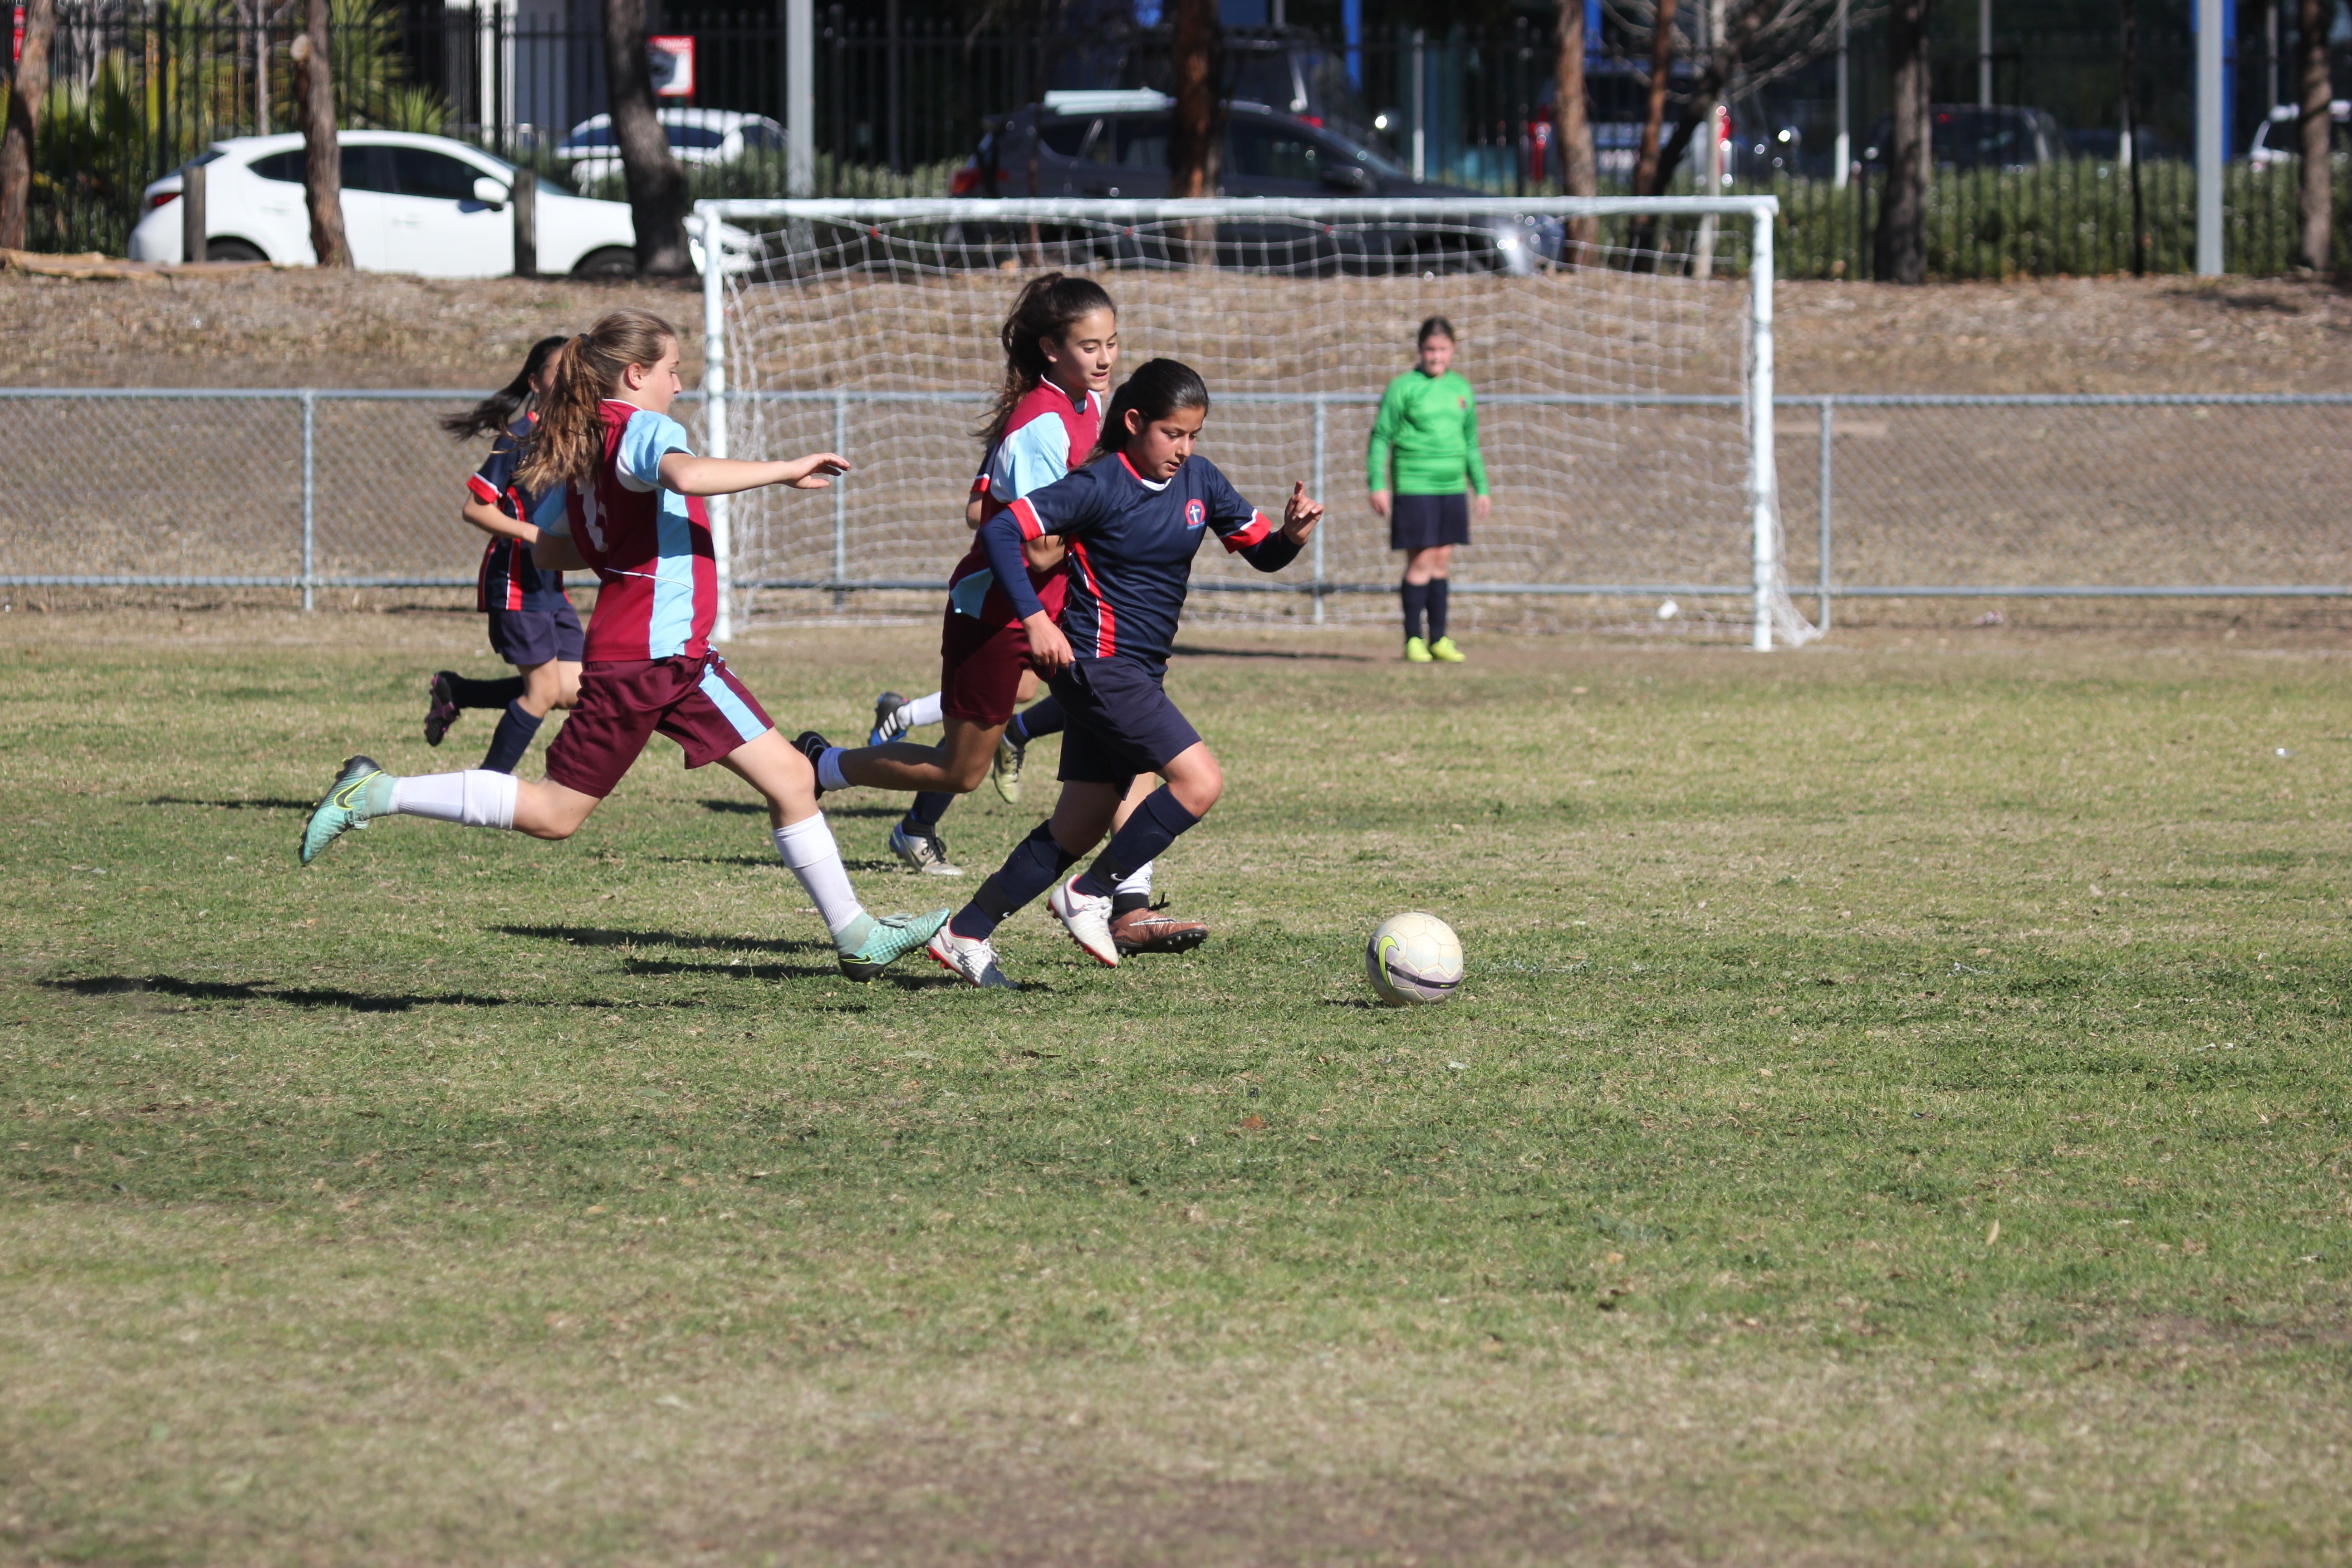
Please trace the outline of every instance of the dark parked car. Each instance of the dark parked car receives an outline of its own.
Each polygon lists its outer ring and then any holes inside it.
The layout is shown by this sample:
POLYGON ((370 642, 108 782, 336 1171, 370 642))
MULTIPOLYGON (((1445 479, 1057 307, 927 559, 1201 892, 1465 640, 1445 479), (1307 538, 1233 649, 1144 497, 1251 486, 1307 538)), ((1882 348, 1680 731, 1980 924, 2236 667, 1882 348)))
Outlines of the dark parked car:
MULTIPOLYGON (((973 158, 952 176, 951 194, 967 197, 1163 198, 1168 193, 1171 102, 1155 90, 1049 92, 1044 104, 1013 112, 990 130, 973 158)), ((1219 225, 1218 260, 1222 265, 1351 270, 1482 269, 1524 274, 1559 257, 1564 229, 1557 219, 1506 216, 1438 226, 1400 224, 1335 229, 1294 221, 1228 219, 1219 225)), ((1415 179, 1385 156, 1333 129, 1251 100, 1231 103, 1217 195, 1236 198, 1435 197, 1485 195, 1415 179)), ((1089 241, 1102 260, 1148 262, 1165 260, 1166 243, 1147 234, 1089 241)), ((1018 244, 1019 235, 982 235, 966 225, 965 242, 1018 244)))
MULTIPOLYGON (((1998 169, 2016 171, 2058 160, 2065 150, 2065 136, 2053 116, 2041 110, 2010 106, 1988 108, 1968 105, 1931 105, 1930 156, 1937 168, 1949 170, 1998 169)), ((1891 117, 1882 114, 1866 137, 1861 159, 1865 163, 1884 163, 1892 125, 1891 117)))

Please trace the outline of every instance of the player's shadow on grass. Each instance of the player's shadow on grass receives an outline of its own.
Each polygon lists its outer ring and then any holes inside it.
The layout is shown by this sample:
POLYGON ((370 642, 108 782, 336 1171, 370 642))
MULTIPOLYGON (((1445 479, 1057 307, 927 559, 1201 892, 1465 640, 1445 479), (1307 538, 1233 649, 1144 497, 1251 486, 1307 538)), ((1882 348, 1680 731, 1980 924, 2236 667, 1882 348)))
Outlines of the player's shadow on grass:
POLYGON ((230 810, 311 810, 317 801, 268 797, 244 799, 205 799, 162 795, 150 798, 145 804, 152 806, 183 805, 230 810))
MULTIPOLYGON (((825 816, 835 818, 887 818, 894 821, 904 815, 904 808, 887 805, 853 806, 834 805, 825 808, 825 816)), ((700 804, 706 810, 716 814, 766 816, 768 808, 764 803, 705 798, 700 804)))
POLYGON ((1171 651, 1175 657, 1266 660, 1295 662, 1375 662, 1371 656, 1338 652, 1319 652, 1269 648, 1233 648, 1176 644, 1171 651))
MULTIPOLYGON (((336 1008, 362 1013, 403 1012, 422 1006, 442 1005, 494 1007, 513 1005, 517 999, 468 994, 367 994, 331 988, 282 987, 271 983, 254 984, 194 981, 165 974, 112 975, 41 982, 46 987, 87 995, 157 994, 200 1001, 271 1002, 303 1007, 336 1008)), ((574 1004, 570 1005, 606 1006, 604 1003, 574 1004)))
POLYGON ((507 925, 489 928, 501 934, 529 939, 551 941, 582 947, 673 947, 690 951, 755 952, 782 954, 832 952, 830 945, 816 941, 693 934, 665 931, 639 931, 555 925, 507 925))

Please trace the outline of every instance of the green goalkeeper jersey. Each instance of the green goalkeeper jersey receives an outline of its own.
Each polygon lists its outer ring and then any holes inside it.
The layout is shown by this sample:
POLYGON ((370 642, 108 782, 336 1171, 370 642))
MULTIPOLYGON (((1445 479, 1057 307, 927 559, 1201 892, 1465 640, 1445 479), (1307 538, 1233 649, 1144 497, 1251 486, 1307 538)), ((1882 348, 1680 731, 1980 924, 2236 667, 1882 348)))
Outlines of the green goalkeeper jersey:
POLYGON ((1488 483, 1477 443, 1475 396, 1467 380, 1453 370, 1433 378, 1417 367, 1393 379, 1384 393, 1370 437, 1368 465, 1368 489, 1408 494, 1460 494, 1466 485, 1480 495, 1488 494, 1488 483))

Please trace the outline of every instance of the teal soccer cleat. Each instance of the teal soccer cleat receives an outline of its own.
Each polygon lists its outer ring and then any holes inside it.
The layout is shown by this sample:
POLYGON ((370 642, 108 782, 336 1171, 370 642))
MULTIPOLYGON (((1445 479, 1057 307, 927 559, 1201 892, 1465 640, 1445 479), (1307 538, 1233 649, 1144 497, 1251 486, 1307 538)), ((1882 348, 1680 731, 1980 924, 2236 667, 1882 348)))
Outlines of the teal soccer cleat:
POLYGON ((952 911, 943 908, 919 915, 896 915, 874 919, 871 929, 855 950, 837 952, 841 973, 852 981, 869 982, 898 958, 923 949, 931 937, 947 922, 952 911))
POLYGON ((348 830, 365 826, 370 817, 366 798, 371 782, 388 777, 373 759, 361 755, 346 759, 332 785, 311 813, 304 827, 299 852, 300 864, 309 865, 336 839, 348 830))

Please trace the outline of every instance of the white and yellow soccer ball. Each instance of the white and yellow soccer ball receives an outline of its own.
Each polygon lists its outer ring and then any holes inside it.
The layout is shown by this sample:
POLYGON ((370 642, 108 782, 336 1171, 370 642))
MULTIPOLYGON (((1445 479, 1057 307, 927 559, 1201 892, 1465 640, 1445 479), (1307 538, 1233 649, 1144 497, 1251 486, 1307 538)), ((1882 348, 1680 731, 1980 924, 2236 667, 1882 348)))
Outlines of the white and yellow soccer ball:
POLYGON ((1401 1006, 1444 1002, 1455 993, 1464 976, 1463 952, 1457 934, 1443 921, 1426 912, 1408 911, 1385 920, 1372 934, 1365 955, 1370 984, 1383 1005, 1401 1006))

